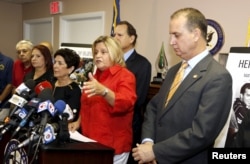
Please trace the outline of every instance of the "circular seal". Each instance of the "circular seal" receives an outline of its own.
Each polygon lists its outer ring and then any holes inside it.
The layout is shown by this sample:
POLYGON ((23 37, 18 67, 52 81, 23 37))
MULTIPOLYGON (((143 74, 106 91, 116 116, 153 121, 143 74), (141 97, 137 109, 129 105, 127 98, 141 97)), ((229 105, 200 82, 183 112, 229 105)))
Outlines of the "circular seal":
POLYGON ((221 48, 223 46, 224 42, 224 33, 221 27, 216 21, 209 19, 207 19, 208 26, 207 31, 207 45, 208 49, 212 55, 216 54, 221 48))
POLYGON ((11 139, 6 145, 4 153, 4 163, 6 164, 17 163, 24 164, 28 164, 28 157, 25 150, 22 148, 16 150, 16 148, 20 143, 19 141, 15 139, 11 139))

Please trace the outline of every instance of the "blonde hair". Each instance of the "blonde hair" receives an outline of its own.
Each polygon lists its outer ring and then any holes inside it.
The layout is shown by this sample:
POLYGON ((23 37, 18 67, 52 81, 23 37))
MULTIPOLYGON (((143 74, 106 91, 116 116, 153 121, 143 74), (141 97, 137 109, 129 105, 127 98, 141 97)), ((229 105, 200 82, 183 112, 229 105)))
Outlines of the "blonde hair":
POLYGON ((93 58, 95 58, 95 57, 94 53, 96 45, 99 43, 104 43, 104 44, 107 48, 112 62, 114 65, 117 64, 123 67, 126 67, 126 65, 123 57, 123 53, 122 49, 120 45, 113 37, 107 36, 100 36, 93 42, 92 46, 92 50, 93 58))

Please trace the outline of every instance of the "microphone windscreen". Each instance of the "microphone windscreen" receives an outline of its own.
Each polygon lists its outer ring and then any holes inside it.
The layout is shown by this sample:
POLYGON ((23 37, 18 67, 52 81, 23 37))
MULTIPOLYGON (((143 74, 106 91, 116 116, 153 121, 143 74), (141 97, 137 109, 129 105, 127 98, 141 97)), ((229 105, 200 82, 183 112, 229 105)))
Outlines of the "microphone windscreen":
POLYGON ((20 94, 20 96, 27 100, 29 99, 29 92, 24 90, 24 92, 23 90, 20 94))
POLYGON ((57 100, 54 104, 55 109, 57 109, 58 113, 61 114, 62 114, 66 106, 66 103, 62 100, 57 100))
POLYGON ((30 79, 29 79, 25 82, 24 82, 27 87, 32 90, 34 89, 36 82, 34 80, 30 79))
POLYGON ((54 97, 52 95, 52 89, 48 88, 46 88, 42 90, 38 96, 39 99, 40 97, 41 101, 50 100, 52 102, 54 102, 54 97))
POLYGON ((30 92, 30 90, 33 90, 35 86, 35 81, 31 79, 27 80, 27 81, 20 84, 15 90, 15 91, 17 94, 21 94, 21 92, 25 91, 30 92))
POLYGON ((26 105, 29 107, 34 108, 38 108, 38 106, 41 100, 40 98, 32 98, 26 105))
POLYGON ((52 89, 52 86, 50 82, 46 81, 44 81, 40 82, 40 83, 36 85, 35 89, 35 93, 38 95, 39 95, 41 91, 42 91, 46 88, 52 89))

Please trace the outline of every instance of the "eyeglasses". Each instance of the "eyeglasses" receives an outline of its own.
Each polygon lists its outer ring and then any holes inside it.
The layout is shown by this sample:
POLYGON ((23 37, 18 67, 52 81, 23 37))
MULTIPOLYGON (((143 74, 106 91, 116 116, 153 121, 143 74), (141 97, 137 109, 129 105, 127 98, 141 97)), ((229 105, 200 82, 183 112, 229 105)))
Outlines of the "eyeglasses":
POLYGON ((21 49, 23 50, 19 50, 18 49, 17 54, 26 53, 29 51, 25 49, 21 49))

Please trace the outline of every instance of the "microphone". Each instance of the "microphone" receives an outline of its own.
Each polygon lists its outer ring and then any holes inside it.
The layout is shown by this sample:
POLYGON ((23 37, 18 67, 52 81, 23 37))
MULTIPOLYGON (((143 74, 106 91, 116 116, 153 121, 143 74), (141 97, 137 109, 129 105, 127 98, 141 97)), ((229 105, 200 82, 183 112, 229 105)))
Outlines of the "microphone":
POLYGON ((27 102, 27 101, 36 96, 35 95, 33 91, 31 94, 29 92, 33 89, 35 85, 35 81, 31 79, 28 80, 17 87, 15 91, 18 94, 13 94, 12 97, 3 105, 9 105, 7 104, 11 103, 11 106, 9 110, 11 111, 9 115, 5 118, 5 120, 9 120, 10 118, 14 113, 17 109, 18 107, 22 108, 27 102))
POLYGON ((39 135, 38 135, 34 133, 35 134, 30 134, 32 135, 17 146, 17 147, 12 150, 15 151, 26 146, 31 142, 35 141, 39 139, 39 135))
MULTIPOLYGON (((74 114, 72 110, 68 104, 66 104, 66 106, 63 112, 65 118, 66 116, 67 118, 67 120, 73 120, 74 116, 74 114)), ((59 115, 60 119, 62 119, 62 117, 63 116, 59 115)))
MULTIPOLYGON (((59 128, 59 125, 56 123, 52 123, 54 124, 46 124, 46 125, 45 129, 43 133, 44 137, 43 138, 43 142, 44 144, 48 144, 55 140, 56 138, 55 132, 57 132, 59 128)), ((12 150, 15 151, 26 146, 32 142, 37 141, 40 137, 40 135, 39 135, 34 132, 32 132, 31 136, 22 142, 15 148, 12 150)))
POLYGON ((59 125, 56 123, 52 123, 54 124, 46 124, 46 126, 43 135, 44 133, 43 142, 44 144, 48 144, 55 140, 56 138, 55 132, 57 132, 59 128, 59 125))
POLYGON ((2 136, 14 126, 17 126, 19 120, 22 119, 27 111, 23 108, 22 109, 18 109, 12 117, 11 119, 9 118, 6 123, 2 129, 0 133, 0 141, 2 138, 2 136))
POLYGON ((51 83, 46 80, 44 81, 43 81, 36 85, 35 90, 35 92, 38 96, 41 92, 42 91, 46 88, 48 88, 52 90, 52 86, 51 83))
MULTIPOLYGON (((31 97, 32 96, 28 93, 33 89, 35 85, 35 81, 31 79, 30 79, 25 82, 21 84, 16 88, 15 92, 9 100, 5 102, 6 103, 2 106, 6 106, 10 104, 9 103, 13 104, 15 106, 11 106, 11 114, 10 112, 9 117, 13 115, 13 114, 17 109, 19 107, 23 107, 23 106, 31 97)), ((32 95, 33 97, 36 95, 32 95)))
POLYGON ((56 108, 59 115, 63 113, 66 107, 66 103, 62 100, 58 100, 54 103, 54 107, 56 108))
POLYGON ((17 116, 21 118, 22 120, 26 115, 28 113, 26 109, 22 108, 19 108, 15 111, 14 111, 12 115, 11 114, 11 118, 10 116, 5 117, 4 121, 3 122, 5 125, 9 123, 11 120, 12 119, 14 118, 12 117, 17 118, 13 116, 17 116))
POLYGON ((27 100, 22 97, 15 94, 12 95, 12 96, 8 101, 16 106, 13 108, 18 107, 22 108, 27 102, 27 100))
POLYGON ((69 142, 70 140, 70 136, 68 126, 68 113, 62 113, 62 120, 59 121, 60 131, 59 129, 58 139, 60 143, 62 143, 69 142))
POLYGON ((70 140, 70 136, 68 128, 68 120, 70 113, 72 118, 73 118, 73 113, 69 106, 70 105, 67 105, 64 101, 60 100, 59 100, 53 105, 58 109, 59 117, 62 119, 59 122, 59 126, 60 126, 59 130, 58 139, 59 143, 64 143, 69 141, 70 140))
POLYGON ((25 91, 29 92, 34 89, 36 82, 34 80, 30 79, 26 81, 27 82, 22 83, 16 88, 15 92, 20 95, 21 93, 21 92, 25 91))
POLYGON ((54 98, 53 98, 51 89, 47 88, 45 88, 42 93, 44 94, 42 95, 48 99, 40 103, 39 104, 37 113, 41 113, 42 116, 40 124, 39 133, 39 134, 43 134, 41 133, 43 132, 48 119, 49 114, 50 115, 53 116, 57 113, 57 109, 55 109, 55 108, 52 102, 53 102, 54 98))
POLYGON ((19 96, 15 94, 11 95, 13 96, 7 101, 10 103, 14 105, 15 106, 11 109, 10 109, 11 111, 9 115, 4 119, 6 121, 10 119, 10 118, 16 111, 19 107, 22 108, 28 101, 24 98, 27 94, 26 95, 27 91, 24 91, 20 94, 23 96, 19 96))
MULTIPOLYGON (((39 102, 42 100, 39 98, 32 98, 34 99, 30 100, 26 106, 29 110, 30 108, 29 112, 24 113, 21 121, 18 126, 13 133, 12 136, 13 137, 18 133, 21 128, 25 126, 31 116, 36 110, 39 104, 39 102)), ((22 114, 23 112, 20 112, 19 115, 20 115, 20 113, 22 114)))

